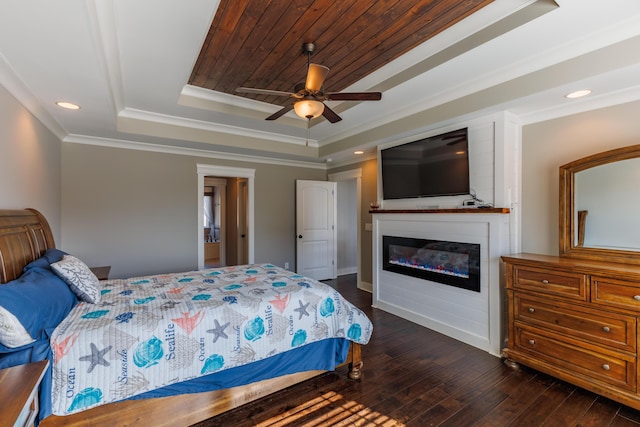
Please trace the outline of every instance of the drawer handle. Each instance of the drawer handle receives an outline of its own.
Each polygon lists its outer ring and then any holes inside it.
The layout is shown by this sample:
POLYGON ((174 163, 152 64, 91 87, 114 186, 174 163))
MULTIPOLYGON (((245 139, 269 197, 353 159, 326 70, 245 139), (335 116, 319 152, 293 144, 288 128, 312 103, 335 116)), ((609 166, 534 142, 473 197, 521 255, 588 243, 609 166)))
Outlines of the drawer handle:
POLYGON ((549 281, 547 279, 543 279, 542 282, 542 283, 546 285, 547 284, 549 284, 549 281))
POLYGON ((608 371, 610 370, 610 365, 606 364, 603 364, 602 367, 603 370, 608 371))
POLYGON ((531 345, 535 345, 535 340, 533 339, 531 339, 527 342, 531 345))
POLYGON ((634 300, 639 301, 640 301, 640 295, 635 295, 633 298, 634 300))
POLYGON ((610 333, 610 328, 608 326, 604 326, 602 329, 603 331, 608 333, 609 331, 610 333))
POLYGON ((535 312, 535 308, 531 307, 529 307, 528 310, 530 313, 534 313, 535 312))

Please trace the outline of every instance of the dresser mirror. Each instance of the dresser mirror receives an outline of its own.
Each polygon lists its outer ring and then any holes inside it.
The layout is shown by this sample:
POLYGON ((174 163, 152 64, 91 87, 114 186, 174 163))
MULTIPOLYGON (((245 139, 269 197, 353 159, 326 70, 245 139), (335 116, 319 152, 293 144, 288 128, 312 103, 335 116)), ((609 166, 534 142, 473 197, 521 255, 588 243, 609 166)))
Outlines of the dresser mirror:
POLYGON ((640 197, 635 197, 640 191, 640 145, 634 145, 601 153, 583 158, 564 165, 560 167, 559 226, 560 256, 632 264, 640 264, 640 197))

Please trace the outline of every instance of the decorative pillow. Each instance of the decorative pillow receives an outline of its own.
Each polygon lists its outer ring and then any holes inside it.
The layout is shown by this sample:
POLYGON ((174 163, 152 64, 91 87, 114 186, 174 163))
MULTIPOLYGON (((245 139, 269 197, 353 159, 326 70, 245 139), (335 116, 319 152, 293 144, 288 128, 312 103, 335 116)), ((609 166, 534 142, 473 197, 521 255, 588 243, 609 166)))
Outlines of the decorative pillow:
POLYGON ((99 281, 87 265, 79 259, 70 255, 64 255, 61 261, 51 264, 52 270, 63 280, 67 283, 75 295, 82 301, 94 304, 100 301, 101 295, 99 281))
POLYGON ((12 348, 19 347, 31 343, 35 341, 20 322, 15 315, 0 305, 0 341, 4 346, 12 348))
POLYGON ((10 316, 2 316, 0 332, 0 344, 9 348, 25 345, 44 337, 60 323, 77 303, 77 299, 66 284, 48 268, 35 267, 22 274, 19 278, 0 286, 0 306, 5 314, 9 312, 10 316))

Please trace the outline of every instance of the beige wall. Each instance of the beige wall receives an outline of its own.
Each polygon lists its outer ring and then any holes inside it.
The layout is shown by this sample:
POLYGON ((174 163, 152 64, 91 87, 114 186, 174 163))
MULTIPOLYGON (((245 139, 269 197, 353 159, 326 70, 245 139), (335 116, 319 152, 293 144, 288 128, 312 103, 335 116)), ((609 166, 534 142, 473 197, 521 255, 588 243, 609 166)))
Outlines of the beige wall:
POLYGON ((61 166, 61 141, 45 127, 0 84, 0 209, 13 209, 36 208, 44 214, 51 226, 56 242, 60 242, 61 222, 61 187, 60 182, 61 166))
POLYGON ((197 224, 197 163, 255 169, 255 262, 271 262, 281 266, 286 262, 295 266, 295 179, 326 180, 326 170, 265 164, 258 164, 74 144, 63 144, 62 249, 77 255, 90 265, 112 265, 112 277, 120 277, 197 269, 197 253, 199 238, 197 224))
POLYGON ((583 157, 612 149, 631 145, 640 144, 640 101, 637 101, 529 125, 523 127, 522 170, 522 251, 527 252, 558 255, 558 167, 564 164, 583 157))

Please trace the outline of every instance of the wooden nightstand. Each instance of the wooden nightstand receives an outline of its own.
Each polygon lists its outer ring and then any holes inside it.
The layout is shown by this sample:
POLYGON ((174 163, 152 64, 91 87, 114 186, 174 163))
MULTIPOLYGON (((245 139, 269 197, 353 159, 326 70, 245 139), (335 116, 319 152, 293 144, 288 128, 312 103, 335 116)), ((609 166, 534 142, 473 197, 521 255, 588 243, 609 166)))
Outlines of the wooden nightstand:
POLYGON ((111 266, 102 266, 100 267, 90 267, 90 269, 96 276, 99 280, 108 280, 108 277, 110 272, 111 266))
POLYGON ((44 361, 27 364, 0 370, 0 401, 3 423, 7 421, 6 425, 23 426, 33 426, 34 422, 39 410, 38 389, 48 365, 48 361, 44 361))

